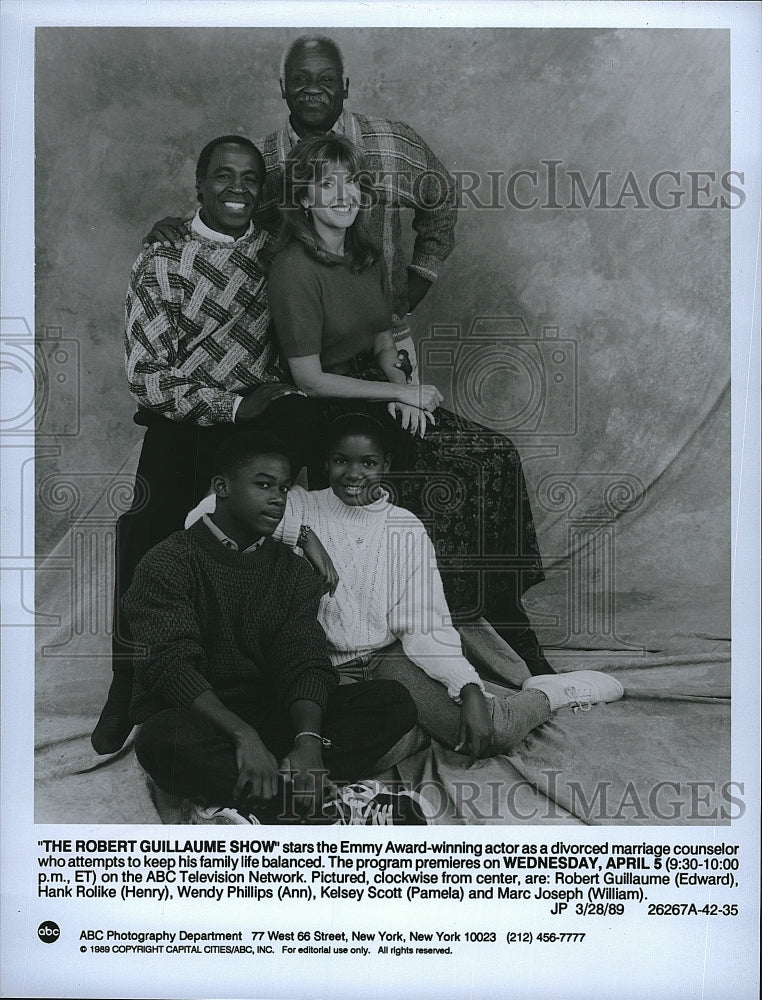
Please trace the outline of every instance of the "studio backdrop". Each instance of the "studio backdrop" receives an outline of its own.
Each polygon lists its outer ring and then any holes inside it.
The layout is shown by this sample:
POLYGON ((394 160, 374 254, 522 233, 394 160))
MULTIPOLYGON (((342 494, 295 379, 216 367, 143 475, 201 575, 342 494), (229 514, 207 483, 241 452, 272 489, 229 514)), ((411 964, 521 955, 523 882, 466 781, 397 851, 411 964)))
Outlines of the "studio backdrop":
MULTIPOLYGON (((743 179, 732 172, 729 135, 729 39, 722 30, 359 29, 327 30, 343 49, 350 83, 348 110, 406 121, 419 132, 459 182, 458 242, 439 279, 412 318, 422 377, 441 386, 448 407, 511 436, 522 456, 548 579, 527 594, 527 605, 546 644, 573 649, 657 650, 702 654, 729 637, 730 220, 744 200, 743 179)), ((36 43, 36 328, 44 369, 38 419, 36 534, 39 557, 50 557, 37 578, 45 668, 38 673, 39 707, 49 718, 61 712, 64 662, 68 707, 85 716, 98 708, 107 683, 114 519, 128 506, 140 438, 123 370, 124 298, 130 269, 153 222, 165 215, 189 216, 195 209, 194 166, 207 140, 230 131, 255 138, 282 125, 287 113, 277 81, 282 50, 299 32, 292 29, 50 28, 38 29, 36 43)))

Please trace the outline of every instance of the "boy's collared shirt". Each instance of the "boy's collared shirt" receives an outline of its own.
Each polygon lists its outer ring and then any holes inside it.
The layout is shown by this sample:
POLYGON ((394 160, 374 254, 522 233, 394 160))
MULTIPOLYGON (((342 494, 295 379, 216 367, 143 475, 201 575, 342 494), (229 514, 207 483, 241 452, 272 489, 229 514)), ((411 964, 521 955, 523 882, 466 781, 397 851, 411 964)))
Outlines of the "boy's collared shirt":
MULTIPOLYGON (((237 543, 223 532, 211 519, 207 514, 204 514, 202 519, 207 528, 218 541, 224 546, 235 551, 239 551, 239 547, 237 543)), ((246 554, 256 551, 264 542, 264 535, 242 551, 246 554)))
MULTIPOLYGON (((334 562, 341 580, 334 595, 323 595, 317 616, 328 641, 330 660, 340 673, 346 664, 356 668, 399 638, 406 656, 433 679, 443 684, 454 701, 460 704, 460 691, 472 683, 490 697, 472 664, 463 655, 460 635, 452 625, 434 549, 423 523, 410 512, 389 503, 389 496, 384 490, 371 504, 349 507, 329 489, 311 492, 294 485, 288 492, 285 514, 273 535, 276 542, 286 542, 285 536, 295 537, 303 523, 314 530, 334 562)), ((186 529, 200 518, 206 523, 216 507, 216 495, 210 494, 186 517, 186 529)))

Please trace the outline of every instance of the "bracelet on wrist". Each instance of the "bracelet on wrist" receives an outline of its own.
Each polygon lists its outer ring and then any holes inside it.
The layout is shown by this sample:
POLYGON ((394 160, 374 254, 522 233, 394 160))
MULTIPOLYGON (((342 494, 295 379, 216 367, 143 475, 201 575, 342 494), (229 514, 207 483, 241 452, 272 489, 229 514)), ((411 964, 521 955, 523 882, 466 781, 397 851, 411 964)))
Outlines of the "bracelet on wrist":
POLYGON ((301 731, 294 736, 294 743, 299 739, 306 736, 316 739, 325 747, 331 747, 333 742, 329 739, 316 732, 310 731, 301 731))

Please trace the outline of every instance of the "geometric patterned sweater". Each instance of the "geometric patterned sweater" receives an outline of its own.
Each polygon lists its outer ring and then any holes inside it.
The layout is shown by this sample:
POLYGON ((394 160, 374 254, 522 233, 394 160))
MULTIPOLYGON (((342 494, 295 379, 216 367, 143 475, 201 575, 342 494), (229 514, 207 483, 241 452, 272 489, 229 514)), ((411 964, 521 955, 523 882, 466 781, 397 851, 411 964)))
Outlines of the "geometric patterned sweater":
POLYGON ((140 562, 122 603, 135 642, 145 648, 145 656, 137 656, 130 717, 137 723, 168 707, 186 708, 202 693, 210 688, 234 712, 238 703, 266 699, 277 713, 286 712, 294 699, 306 699, 325 707, 328 693, 339 681, 328 659, 325 636, 315 616, 324 586, 309 566, 282 544, 267 537, 257 550, 247 553, 225 548, 201 521, 188 530, 176 532, 149 551, 140 562))
POLYGON ((140 254, 132 270, 126 301, 125 362, 130 391, 139 405, 171 419, 205 426, 233 421, 235 401, 261 382, 290 381, 279 361, 272 334, 264 278, 256 255, 271 240, 267 233, 259 229, 233 242, 216 242, 197 233, 186 223, 191 240, 178 249, 154 245, 140 254))

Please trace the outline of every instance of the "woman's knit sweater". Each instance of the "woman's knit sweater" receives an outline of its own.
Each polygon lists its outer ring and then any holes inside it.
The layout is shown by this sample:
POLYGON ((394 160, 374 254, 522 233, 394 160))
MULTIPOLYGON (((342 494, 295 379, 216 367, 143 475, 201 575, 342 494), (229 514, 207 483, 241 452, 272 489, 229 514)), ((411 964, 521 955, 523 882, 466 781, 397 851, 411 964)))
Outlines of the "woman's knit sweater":
POLYGON ((147 648, 144 658, 137 657, 131 713, 137 723, 165 707, 187 707, 202 693, 210 688, 231 708, 237 701, 270 700, 275 711, 285 711, 295 699, 307 699, 325 707, 328 692, 337 684, 337 675, 328 658, 324 633, 317 621, 318 604, 324 588, 309 566, 281 544, 268 539, 255 551, 248 553, 226 549, 201 522, 188 530, 174 533, 149 551, 141 561, 123 603, 134 641, 147 648))

